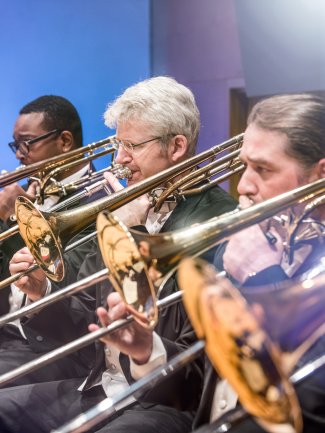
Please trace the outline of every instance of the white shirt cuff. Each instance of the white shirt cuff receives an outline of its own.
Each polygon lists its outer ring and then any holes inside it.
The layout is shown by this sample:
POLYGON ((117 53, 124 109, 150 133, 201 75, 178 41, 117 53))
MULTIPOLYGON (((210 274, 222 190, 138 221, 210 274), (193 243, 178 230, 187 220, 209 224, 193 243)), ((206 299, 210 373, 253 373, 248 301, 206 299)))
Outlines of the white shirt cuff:
POLYGON ((167 359, 167 353, 162 341, 160 337, 153 331, 153 346, 151 356, 146 364, 138 365, 130 358, 130 371, 133 379, 137 380, 149 373, 157 367, 166 363, 167 359))

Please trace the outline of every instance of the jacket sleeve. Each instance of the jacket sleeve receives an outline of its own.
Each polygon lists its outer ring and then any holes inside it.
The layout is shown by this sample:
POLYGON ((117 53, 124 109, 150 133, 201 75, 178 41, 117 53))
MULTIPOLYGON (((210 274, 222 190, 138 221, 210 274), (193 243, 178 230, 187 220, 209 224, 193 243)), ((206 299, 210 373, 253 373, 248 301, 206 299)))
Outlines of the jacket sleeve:
MULTIPOLYGON (((194 410, 197 406, 201 392, 203 376, 203 371, 204 357, 202 355, 193 362, 186 365, 179 371, 166 378, 161 382, 157 384, 148 392, 143 396, 139 398, 143 405, 152 404, 162 404, 178 408, 182 410, 194 410)), ((167 353, 168 360, 182 352, 196 341, 196 337, 181 301, 159 312, 159 319, 155 331, 161 338, 167 353)), ((120 354, 120 361, 125 375, 129 383, 135 382, 130 373, 130 366, 129 359, 126 355, 120 354)), ((163 297, 167 296, 172 293, 178 290, 175 277, 169 279, 163 290, 163 297)))
MULTIPOLYGON (((73 295, 65 298, 45 308, 39 312, 29 317, 25 317, 22 321, 23 329, 30 345, 36 353, 41 353, 49 351, 74 340, 88 333, 88 325, 95 320, 95 309, 96 303, 94 295, 95 291, 94 286, 73 295)), ((93 242, 89 247, 92 251, 88 253, 85 260, 79 264, 80 269, 77 275, 78 280, 90 275, 95 272, 95 268, 97 252, 97 243, 93 242)), ((94 348, 91 344, 75 354, 83 362, 87 365, 92 363, 94 356, 94 348)), ((59 290, 76 280, 73 271, 69 272, 69 266, 67 275, 64 281, 58 284, 52 283, 52 292, 59 290)), ((82 257, 79 251, 74 253, 74 255, 82 257)), ((74 256, 72 259, 77 265, 78 261, 74 256)))

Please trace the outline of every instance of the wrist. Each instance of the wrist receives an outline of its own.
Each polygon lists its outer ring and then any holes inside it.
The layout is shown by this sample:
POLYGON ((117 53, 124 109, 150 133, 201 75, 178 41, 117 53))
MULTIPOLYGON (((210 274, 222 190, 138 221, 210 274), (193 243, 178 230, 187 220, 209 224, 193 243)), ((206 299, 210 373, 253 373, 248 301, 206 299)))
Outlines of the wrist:
POLYGON ((46 279, 43 285, 35 292, 28 294, 28 298, 33 302, 37 301, 41 299, 49 292, 50 288, 51 287, 48 279, 46 279))
POLYGON ((132 360, 135 364, 140 365, 146 364, 150 359, 152 351, 152 348, 149 353, 149 351, 143 352, 142 353, 138 355, 132 356, 132 360))
POLYGON ((151 357, 153 349, 153 340, 151 337, 150 342, 151 343, 147 345, 140 351, 139 352, 132 355, 131 356, 133 362, 138 365, 142 365, 148 363, 151 357))

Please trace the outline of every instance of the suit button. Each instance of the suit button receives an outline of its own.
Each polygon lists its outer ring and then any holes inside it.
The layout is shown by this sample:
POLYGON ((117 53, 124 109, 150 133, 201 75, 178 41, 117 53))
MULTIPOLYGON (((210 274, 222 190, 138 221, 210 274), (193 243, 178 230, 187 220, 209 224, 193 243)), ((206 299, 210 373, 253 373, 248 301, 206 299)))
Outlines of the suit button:
POLYGON ((108 371, 113 372, 116 370, 116 365, 112 363, 109 363, 108 367, 108 371))
POLYGON ((36 335, 36 340, 39 342, 41 342, 45 339, 41 336, 39 334, 37 337, 36 335))
POLYGON ((227 407, 227 401, 225 399, 221 399, 219 403, 219 408, 223 410, 224 409, 227 407))

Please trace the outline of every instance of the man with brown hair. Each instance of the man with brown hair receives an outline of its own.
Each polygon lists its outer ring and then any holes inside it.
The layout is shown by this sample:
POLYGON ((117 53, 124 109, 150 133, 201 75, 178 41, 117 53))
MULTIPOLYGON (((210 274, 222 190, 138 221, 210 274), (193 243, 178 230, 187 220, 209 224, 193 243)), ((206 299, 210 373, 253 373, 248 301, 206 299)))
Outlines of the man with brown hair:
MULTIPOLYGON (((261 101, 254 106, 248 118, 248 123, 240 156, 246 167, 238 185, 239 201, 242 208, 261 202, 298 187, 325 177, 325 101, 319 97, 307 94, 279 95, 261 101)), ((290 263, 284 249, 283 231, 265 223, 254 225, 232 236, 226 248, 223 258, 224 267, 230 277, 243 287, 257 286, 276 283, 298 277, 311 269, 324 258, 325 253, 323 244, 325 205, 318 207, 310 216, 318 229, 314 232, 323 234, 296 244, 292 263, 290 263)), ((210 425, 205 425, 198 432, 213 433, 219 424, 218 418, 236 405, 237 397, 234 391, 218 377, 210 365, 206 372, 203 394, 194 427, 217 420, 210 425)), ((321 369, 296 388, 302 409, 305 433, 322 433, 325 429, 325 373, 321 369)), ((265 432, 259 422, 250 418, 229 430, 242 433, 265 432)), ((297 368, 325 352, 324 338, 320 338, 306 354, 299 361, 297 368)), ((278 431, 279 426, 273 425, 271 431, 278 431)))

